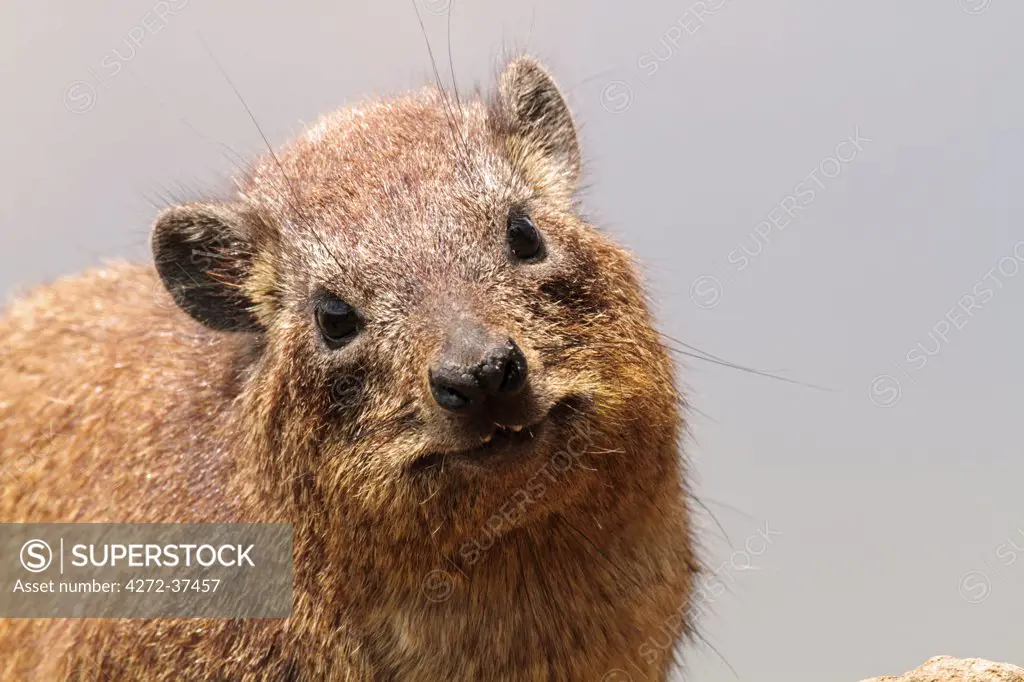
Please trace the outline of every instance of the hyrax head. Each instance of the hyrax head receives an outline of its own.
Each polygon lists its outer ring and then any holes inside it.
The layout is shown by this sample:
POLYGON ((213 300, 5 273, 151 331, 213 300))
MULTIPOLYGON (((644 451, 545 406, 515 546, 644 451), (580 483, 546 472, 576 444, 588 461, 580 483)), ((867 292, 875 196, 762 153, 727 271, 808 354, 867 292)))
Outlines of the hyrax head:
POLYGON ((414 527, 428 507, 462 531, 482 521, 525 485, 534 491, 519 520, 557 510, 594 487, 630 491, 630 481, 606 478, 658 468, 652 457, 675 443, 677 412, 671 369, 652 326, 628 255, 578 216, 574 201, 581 158, 572 116, 557 86, 535 61, 521 57, 507 65, 494 96, 457 101, 432 88, 396 99, 372 101, 325 117, 279 153, 268 155, 242 180, 236 198, 220 204, 194 203, 167 209, 156 221, 152 242, 158 272, 177 304, 199 322, 218 331, 249 334, 259 342, 239 399, 250 451, 261 452, 260 470, 289 489, 287 498, 324 500, 325 507, 388 517, 398 534, 405 520, 414 527), (294 485, 308 485, 315 495, 295 495, 294 485))

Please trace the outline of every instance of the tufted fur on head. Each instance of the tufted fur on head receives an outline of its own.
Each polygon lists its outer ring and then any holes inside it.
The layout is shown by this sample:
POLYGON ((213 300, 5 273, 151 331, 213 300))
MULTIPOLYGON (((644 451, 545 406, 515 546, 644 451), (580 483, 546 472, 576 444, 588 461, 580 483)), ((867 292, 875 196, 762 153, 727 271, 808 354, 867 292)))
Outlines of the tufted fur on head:
POLYGON ((295 140, 258 161, 229 199, 189 203, 162 211, 153 228, 154 269, 124 264, 59 282, 14 304, 0 323, 0 337, 13 360, 0 371, 0 437, 5 453, 28 448, 39 467, 27 470, 0 504, 0 520, 167 521, 286 521, 296 532, 294 614, 287 621, 84 621, 67 624, 0 623, 0 679, 72 679, 93 660, 102 679, 194 680, 585 680, 628 668, 635 679, 664 679, 679 639, 690 627, 686 604, 697 569, 680 458, 680 398, 629 254, 581 217, 575 199, 581 155, 573 118, 555 82, 535 60, 523 56, 508 63, 493 95, 456 102, 435 88, 360 104, 325 116, 295 140), (527 384, 493 424, 438 408, 429 373, 455 332, 467 328, 515 343, 529 368, 527 384), (352 312, 354 333, 340 347, 329 344, 317 325, 325 300, 352 312), (527 215, 543 240, 539 256, 519 260, 509 248, 509 224, 527 215), (524 428, 503 455, 487 462, 477 455, 495 428, 524 428), (38 419, 58 426, 43 438, 38 419))

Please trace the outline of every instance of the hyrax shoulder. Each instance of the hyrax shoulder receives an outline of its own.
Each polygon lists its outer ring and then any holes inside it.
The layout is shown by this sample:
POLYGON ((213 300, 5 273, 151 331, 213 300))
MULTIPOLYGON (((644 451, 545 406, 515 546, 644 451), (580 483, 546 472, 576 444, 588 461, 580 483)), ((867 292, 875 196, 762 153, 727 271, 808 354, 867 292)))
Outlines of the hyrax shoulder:
POLYGON ((284 521, 293 524, 296 550, 294 613, 286 621, 114 621, 0 625, 0 679, 68 679, 91 664, 101 679, 476 680, 585 680, 629 670, 634 679, 664 679, 679 637, 690 630, 687 602, 696 568, 678 450, 681 423, 672 367, 655 329, 629 255, 581 217, 575 200, 581 157, 573 119, 556 85, 535 61, 522 57, 507 65, 492 96, 457 100, 434 89, 366 103, 326 116, 292 142, 258 160, 231 197, 176 206, 160 212, 153 229, 154 265, 114 265, 60 281, 12 304, 0 322, 0 436, 5 466, 0 521, 284 521))

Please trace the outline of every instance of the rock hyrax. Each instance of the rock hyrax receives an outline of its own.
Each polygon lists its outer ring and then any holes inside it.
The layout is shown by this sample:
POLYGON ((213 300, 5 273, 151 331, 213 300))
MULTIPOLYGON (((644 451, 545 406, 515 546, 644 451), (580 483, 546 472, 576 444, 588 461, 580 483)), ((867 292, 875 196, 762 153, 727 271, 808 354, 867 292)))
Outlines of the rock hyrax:
POLYGON ((0 620, 0 680, 367 680, 663 680, 672 665, 677 642, 691 630, 685 608, 697 570, 680 447, 681 403, 670 359, 656 331, 630 255, 582 217, 575 199, 580 173, 580 150, 572 116, 558 87, 537 61, 517 57, 501 73, 494 93, 457 101, 433 87, 399 97, 374 100, 329 115, 238 178, 234 196, 170 207, 156 217, 151 240, 155 264, 116 264, 58 281, 12 303, 0 321, 0 437, 5 473, 0 522, 287 522, 294 526, 294 607, 288 620, 0 620))

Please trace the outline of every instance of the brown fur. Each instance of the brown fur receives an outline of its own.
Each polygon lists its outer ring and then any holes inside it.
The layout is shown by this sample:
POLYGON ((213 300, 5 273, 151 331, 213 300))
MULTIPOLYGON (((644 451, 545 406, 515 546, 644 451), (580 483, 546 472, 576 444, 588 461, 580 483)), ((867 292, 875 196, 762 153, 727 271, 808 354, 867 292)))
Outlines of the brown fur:
POLYGON ((336 112, 251 169, 230 201, 171 208, 157 220, 153 244, 165 285, 191 317, 173 304, 153 266, 118 264, 59 281, 13 303, 0 322, 0 440, 4 473, 0 521, 216 522, 284 521, 295 525, 294 615, 286 620, 0 620, 0 680, 597 680, 617 667, 637 678, 665 679, 677 639, 690 630, 682 610, 697 570, 678 448, 681 424, 672 366, 656 334, 629 256, 580 217, 573 200, 580 163, 571 116, 553 83, 534 61, 521 57, 505 69, 496 96, 452 103, 433 89, 336 112), (466 448, 471 441, 431 400, 425 376, 449 320, 467 314, 517 338, 529 362, 529 419, 556 406, 527 460, 501 471, 485 471, 446 460, 417 472, 410 466, 426 453, 466 448), (328 288, 359 310, 366 325, 352 345, 326 352, 316 341, 309 300, 319 288, 328 288), (545 239, 548 256, 537 264, 510 264, 504 240, 504 219, 512 205, 526 206, 545 239), (190 264, 167 256, 194 248, 190 264))

